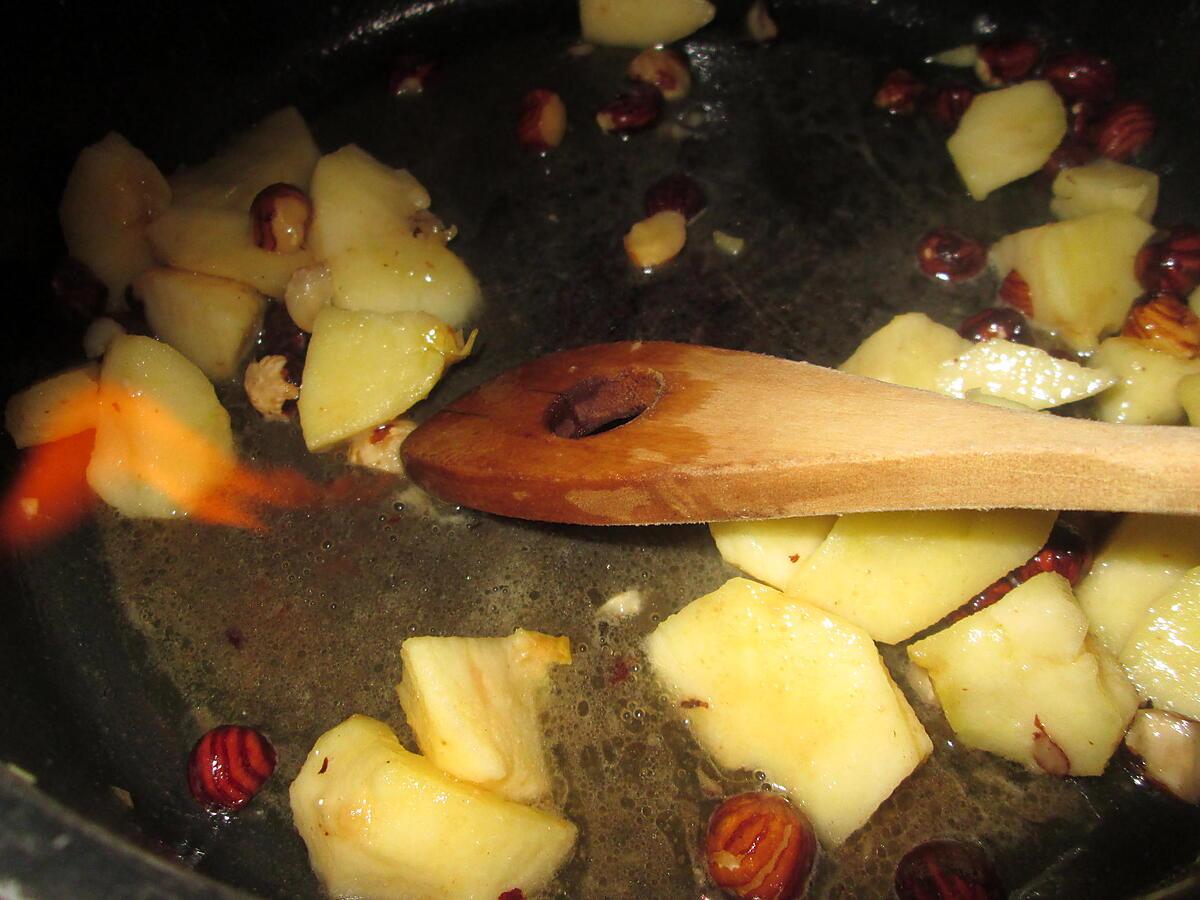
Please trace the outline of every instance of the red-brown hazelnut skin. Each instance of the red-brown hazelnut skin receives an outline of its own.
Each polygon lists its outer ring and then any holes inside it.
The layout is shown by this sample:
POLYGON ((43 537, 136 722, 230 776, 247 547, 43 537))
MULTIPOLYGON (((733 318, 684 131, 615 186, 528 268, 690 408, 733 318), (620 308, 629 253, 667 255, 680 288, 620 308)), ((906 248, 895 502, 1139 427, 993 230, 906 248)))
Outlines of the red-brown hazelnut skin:
POLYGON ((714 812, 709 823, 705 846, 706 859, 709 873, 718 886, 729 895, 744 900, 784 900, 801 896, 816 862, 818 843, 810 823, 790 802, 780 795, 764 792, 750 792, 728 798, 714 812))
POLYGON ((925 275, 936 280, 952 283, 968 280, 980 274, 986 265, 987 253, 982 243, 946 229, 938 229, 923 236, 918 245, 917 252, 918 266, 925 275))
POLYGON ((1142 151, 1153 138, 1157 125, 1156 116, 1145 102, 1133 100, 1118 103, 1111 107, 1102 119, 1093 126, 1091 134, 1093 144, 1100 155, 1119 162, 1132 158, 1142 151))
POLYGON ((234 811, 249 802, 273 773, 276 763, 276 753, 269 741, 255 729, 238 725, 222 725, 207 732, 195 743, 188 760, 187 775, 190 792, 197 801, 211 810, 234 811))
POLYGON ((919 845, 908 852, 897 867, 894 879, 895 896, 901 900, 999 900, 1006 895, 995 869, 982 848, 974 844, 951 840, 933 840, 919 845))
POLYGON ((906 70, 898 69, 888 73, 874 97, 873 103, 876 107, 894 115, 910 115, 916 111, 918 103, 926 91, 926 86, 906 70))
POLYGON ((250 210, 254 241, 257 246, 270 252, 287 253, 298 251, 304 247, 313 216, 313 205, 307 194, 296 186, 280 182, 265 187, 254 198, 250 210))

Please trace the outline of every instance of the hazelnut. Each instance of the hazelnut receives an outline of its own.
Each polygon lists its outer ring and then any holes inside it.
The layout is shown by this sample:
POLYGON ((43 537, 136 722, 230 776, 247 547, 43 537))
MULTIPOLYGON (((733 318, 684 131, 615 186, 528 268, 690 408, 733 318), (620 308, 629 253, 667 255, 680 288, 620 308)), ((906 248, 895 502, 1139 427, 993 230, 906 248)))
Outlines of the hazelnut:
POLYGON ((1087 142, 1079 138, 1068 135, 1053 152, 1041 169, 1042 175, 1051 180, 1059 174, 1063 169, 1085 165, 1094 160, 1097 154, 1087 142))
POLYGON ((400 451, 402 443, 417 426, 415 422, 405 419, 397 419, 361 433, 352 438, 347 447, 347 461, 351 464, 403 477, 404 471, 400 451))
POLYGON ((1079 51, 1067 51, 1055 55, 1046 61, 1042 70, 1042 75, 1066 101, 1085 100, 1102 103, 1111 100, 1116 91, 1116 72, 1110 61, 1095 54, 1079 51))
POLYGON ((1141 760, 1143 774, 1154 783, 1185 802, 1200 805, 1200 723, 1163 710, 1145 709, 1138 711, 1125 737, 1126 747, 1141 760))
POLYGON ((1179 296, 1190 294, 1200 283, 1200 230, 1189 224, 1173 226, 1164 237, 1146 244, 1139 252, 1135 260, 1135 274, 1141 286, 1149 292, 1170 293, 1179 296))
POLYGON ((768 43, 777 39, 779 35, 779 28, 771 14, 768 4, 763 0, 754 0, 747 12, 745 20, 746 31, 750 39, 757 43, 768 43))
POLYGON ((624 247, 631 262, 640 269, 651 270, 673 259, 682 249, 686 241, 686 221, 681 213, 671 210, 664 210, 636 223, 624 237, 624 247))
POLYGON ((1114 105, 1103 118, 1093 128, 1091 134, 1093 144, 1100 155, 1119 162, 1127 160, 1142 151, 1153 137, 1156 129, 1156 117, 1148 105, 1140 101, 1126 101, 1114 105))
POLYGON ((906 70, 898 69, 888 74, 876 93, 873 101, 875 106, 894 115, 910 115, 916 110, 918 102, 926 90, 925 85, 906 70))
POLYGON ((1010 307, 995 307, 982 310, 965 318, 957 329, 959 335, 974 342, 980 342, 992 339, 1001 339, 1024 344, 1031 344, 1028 322, 1018 310, 1010 307))
POLYGON ((681 214, 689 222, 695 219, 706 208, 706 198, 698 183, 688 175, 678 173, 664 177, 650 186, 644 196, 644 207, 647 217, 665 210, 672 210, 681 214))
POLYGON ((1034 314, 1030 285, 1016 270, 1012 270, 1005 277, 1001 283, 998 293, 998 298, 1002 304, 1017 310, 1030 319, 1034 314))
POLYGON ((928 106, 929 113, 938 124, 948 130, 954 130, 958 125, 963 115, 973 100, 976 92, 970 87, 959 84, 941 86, 936 89, 928 106))
POLYGON ((979 45, 975 71, 981 82, 990 86, 998 86, 1022 80, 1030 74, 1036 65, 1041 55, 1041 46, 1031 39, 998 37, 989 40, 979 45))
POLYGON ((281 182, 270 185, 260 191, 253 200, 250 209, 254 241, 257 246, 270 252, 287 253, 298 251, 304 247, 313 214, 313 207, 310 199, 304 191, 293 185, 281 182))
POLYGON ((917 249, 918 264, 922 272, 930 278, 949 283, 969 280, 982 272, 987 260, 986 251, 982 243, 945 229, 940 229, 928 233, 922 237, 917 249))
POLYGON ((933 840, 919 845, 908 852, 899 863, 894 878, 895 896, 901 900, 925 900, 929 898, 959 898, 975 900, 997 900, 1007 895, 985 850, 975 844, 952 840, 933 840))
POLYGON ((666 101, 673 101, 686 97, 691 87, 691 77, 685 60, 675 51, 650 47, 636 55, 628 66, 627 74, 630 79, 648 84, 658 89, 666 101))
POLYGON ((522 146, 535 153, 543 154, 560 145, 566 130, 566 108, 558 94, 546 89, 538 88, 527 93, 523 99, 517 127, 517 137, 522 146))
POLYGON ((1200 354, 1200 320, 1192 310, 1175 296, 1163 292, 1142 297, 1131 309, 1124 324, 1121 334, 1139 340, 1149 347, 1165 352, 1182 359, 1191 359, 1200 354))
POLYGON ((1035 716, 1032 740, 1034 761, 1039 768, 1047 774, 1058 777, 1064 777, 1070 774, 1070 760, 1066 753, 1051 737, 1041 722, 1039 717, 1035 716))
POLYGON ((187 776, 190 792, 197 801, 210 809, 230 811, 238 809, 254 797, 274 771, 276 763, 276 753, 270 742, 256 729, 237 725, 223 725, 209 731, 198 740, 190 754, 187 765, 187 776))
POLYGON ((288 359, 282 355, 269 355, 250 363, 245 370, 243 385, 250 403, 268 421, 288 421, 288 416, 285 412, 285 406, 296 401, 299 396, 298 386, 289 380, 288 359))
POLYGON ((781 900, 798 896, 803 890, 815 865, 818 849, 817 839, 810 823, 787 799, 775 793, 752 792, 737 795, 726 800, 715 810, 709 822, 705 846, 705 854, 709 873, 718 886, 735 897, 759 900, 781 900))
POLYGON ((596 114, 597 125, 606 133, 628 134, 647 129, 657 122, 661 114, 663 97, 658 88, 643 82, 635 82, 615 100, 602 107, 596 114))

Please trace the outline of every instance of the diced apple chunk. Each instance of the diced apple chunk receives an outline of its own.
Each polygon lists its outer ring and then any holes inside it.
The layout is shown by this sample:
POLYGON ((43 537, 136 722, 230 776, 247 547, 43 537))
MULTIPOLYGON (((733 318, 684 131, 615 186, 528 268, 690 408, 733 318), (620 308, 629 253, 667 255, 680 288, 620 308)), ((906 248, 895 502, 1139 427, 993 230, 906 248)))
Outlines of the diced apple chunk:
POLYGON ((1155 707, 1194 719, 1200 719, 1200 566, 1188 571, 1165 593, 1153 601, 1130 635, 1121 653, 1120 659, 1143 698, 1151 701, 1155 707))
POLYGON ((963 399, 973 390, 994 397, 1009 400, 1031 409, 1040 410, 1078 401, 1094 395, 1113 385, 1117 379, 1102 369, 1084 367, 1071 361, 1056 358, 1040 348, 1025 346, 1007 340, 991 339, 975 345, 964 353, 942 363, 936 385, 940 392, 963 399))
POLYGON ((1063 169, 1056 177, 1052 187, 1051 212, 1059 219, 1075 218, 1107 210, 1123 210, 1133 213, 1148 222, 1152 220, 1157 204, 1159 188, 1158 174, 1103 158, 1087 165, 1063 169))
POLYGON ((1089 365, 1108 370, 1118 379, 1115 385, 1094 399, 1092 409, 1094 417, 1107 422, 1141 425, 1171 425, 1183 422, 1186 414, 1178 392, 1179 383, 1187 376, 1200 373, 1200 359, 1185 359, 1151 348, 1134 338, 1121 336, 1104 340, 1089 361, 1089 365))
POLYGON ((643 0, 579 0, 579 10, 583 40, 596 44, 639 48, 674 42, 692 33, 710 22, 715 14, 715 7, 706 0, 656 0, 650 3, 643 0))
POLYGON ((1052 571, 1035 576, 994 604, 907 648, 910 658, 929 673, 940 703, 953 730, 966 746, 987 750, 1036 770, 1062 775, 1101 775, 1137 708, 1137 694, 1111 655, 1088 637, 1086 619, 1073 598, 1068 581, 1052 571))
POLYGON ((431 198, 425 188, 406 169, 391 169, 352 143, 321 158, 313 174, 311 192, 315 213, 308 237, 309 245, 317 259, 326 260, 352 247, 376 243, 380 236, 411 229, 408 221, 414 213, 429 208, 431 198))
POLYGON ((93 363, 65 371, 38 382, 9 398, 5 408, 5 427, 18 449, 59 440, 96 427, 99 397, 98 385, 99 366, 93 363))
POLYGON ((780 590, 784 589, 794 573, 817 549, 828 534, 837 519, 833 516, 813 516, 767 520, 716 522, 710 524, 710 530, 719 551, 724 560, 751 577, 780 590))
POLYGON ((515 803, 442 773, 429 761, 404 749, 387 724, 356 714, 319 737, 289 791, 294 825, 306 844, 313 869, 330 896, 378 900, 433 900, 437 898, 477 898, 491 900, 517 888, 527 896, 544 888, 571 853, 578 832, 572 823, 555 815, 515 803))
POLYGON ((947 145, 959 173, 974 200, 984 200, 993 190, 1040 170, 1067 132, 1066 112, 1060 97, 1046 81, 1029 81, 1011 87, 977 95, 969 105, 947 145))
POLYGON ((210 379, 217 381, 228 380, 241 373, 241 364, 258 335, 266 307, 266 300, 262 295, 238 282, 167 268, 155 268, 142 273, 133 284, 134 293, 144 305, 147 322, 160 339, 169 344, 197 365, 210 379))
POLYGON ((1089 571, 1078 584, 1076 592, 1080 605, 1089 621, 1090 632, 1114 655, 1119 655, 1133 630, 1153 602, 1164 593, 1188 570, 1200 564, 1200 518, 1144 514, 1126 514, 1118 523, 1097 554, 1089 571))
POLYGON ((1125 210, 1111 210, 1021 231, 1001 239, 991 250, 991 262, 1001 277, 1015 269, 1029 285, 1033 322, 1058 334, 1074 350, 1094 350, 1100 337, 1119 329, 1141 289, 1134 274, 1134 258, 1155 229, 1148 223, 1125 210))
POLYGON ((904 386, 927 390, 936 390, 942 363, 969 350, 973 344, 952 329, 933 321, 921 313, 907 313, 898 316, 864 340, 852 355, 839 368, 845 372, 904 386))
POLYGON ((840 517, 819 549, 796 572, 785 590, 788 596, 822 608, 864 629, 874 640, 896 644, 937 622, 996 580, 1027 561, 1042 548, 1057 515, 1052 511, 1018 510, 856 513, 840 517))
POLYGON ((69 174, 59 210, 60 220, 67 248, 72 257, 85 264, 108 289, 109 310, 123 309, 126 285, 139 273, 155 263, 146 239, 145 228, 171 204, 171 189, 154 163, 119 134, 111 132, 100 141, 82 150, 69 174))
POLYGON ((344 309, 383 312, 419 311, 434 315, 456 328, 465 323, 475 311, 481 298, 478 284, 464 263, 436 237, 414 235, 407 230, 384 236, 374 243, 353 246, 326 260, 330 275, 333 305, 344 309))
POLYGON ((507 638, 423 637, 406 639, 401 646, 403 680, 395 689, 423 755, 448 774, 480 785, 516 802, 533 802, 549 795, 550 786, 539 722, 551 666, 571 663, 569 639, 519 629, 507 638))
POLYGON ((645 649, 656 678, 673 701, 683 705, 699 743, 724 767, 761 770, 803 807, 823 843, 836 846, 860 826, 932 750, 929 738, 891 678, 869 636, 855 626, 757 583, 737 578, 672 615, 645 639, 645 649))
POLYGON ((1200 805, 1200 722, 1158 709, 1140 709, 1125 738, 1126 746, 1142 760, 1148 777, 1185 802, 1200 805))
POLYGON ((298 405, 301 426, 309 450, 323 450, 355 434, 391 420, 428 395, 447 367, 469 355, 471 342, 463 343, 461 335, 430 315, 414 312, 388 314, 326 307, 316 316, 306 359, 298 405))
POLYGON ((164 264, 174 268, 225 278, 243 283, 270 297, 283 298, 289 279, 295 270, 312 264, 312 255, 307 249, 288 253, 276 253, 259 248, 254 242, 251 219, 247 213, 232 209, 173 206, 147 229, 147 235, 156 257, 164 264))
POLYGON ((320 152, 304 120, 293 106, 275 112, 235 139, 210 159, 198 165, 182 168, 170 177, 176 205, 231 208, 241 212, 247 212, 255 196, 265 187, 281 181, 306 190, 320 152))
POLYGON ((125 335, 115 338, 104 357, 100 375, 100 401, 95 444, 87 472, 88 483, 104 501, 129 517, 171 517, 187 515, 226 480, 234 463, 233 437, 228 414, 218 401, 210 381, 199 368, 167 344, 144 336, 125 335))

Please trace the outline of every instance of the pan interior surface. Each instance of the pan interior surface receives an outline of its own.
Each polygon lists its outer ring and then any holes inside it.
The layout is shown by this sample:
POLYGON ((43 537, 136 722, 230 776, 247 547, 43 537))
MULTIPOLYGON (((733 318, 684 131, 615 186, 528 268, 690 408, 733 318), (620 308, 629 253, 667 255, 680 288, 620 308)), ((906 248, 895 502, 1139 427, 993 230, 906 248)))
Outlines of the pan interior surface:
MULTIPOLYGON (((890 119, 869 104, 881 76, 994 25, 1068 37, 1113 56, 1128 80, 1171 112, 1163 170, 1164 222, 1197 215, 1197 112, 1181 102, 1195 60, 1158 61, 1154 44, 1121 47, 1120 29, 1014 3, 982 19, 964 9, 947 17, 935 4, 777 3, 782 40, 756 47, 737 36, 744 6, 728 5, 714 26, 683 43, 696 85, 688 99, 668 109, 669 126, 623 140, 599 132, 592 114, 621 88, 629 51, 567 52, 577 39, 575 18, 550 4, 467 3, 423 4, 362 14, 337 42, 297 46, 331 75, 322 81, 293 61, 273 83, 247 92, 241 125, 284 101, 299 104, 325 153, 354 141, 391 165, 408 167, 429 190, 438 214, 461 231, 454 244, 484 288, 476 357, 452 370, 424 407, 430 411, 508 368, 546 352, 603 341, 673 339, 835 365, 892 315, 916 309, 949 324, 992 301, 991 277, 947 288, 918 273, 912 248, 932 227, 954 228, 986 242, 1046 219, 1045 187, 1021 183, 979 205, 966 196, 931 123, 890 119), (620 245, 650 183, 677 170, 693 175, 709 198, 680 258, 653 276, 632 270, 620 245), (512 136, 521 96, 538 85, 559 91, 568 109, 568 139, 545 159, 525 154, 512 136), (388 67, 395 55, 435 48, 439 75, 422 96, 402 99, 387 92, 388 67), (746 238, 746 252, 731 260, 713 246, 714 229, 746 238)), ((570 636, 575 662, 557 672, 546 723, 557 806, 582 829, 575 856, 554 883, 559 897, 697 897, 706 885, 701 840, 715 782, 727 794, 761 785, 763 773, 722 773, 702 753, 647 671, 639 643, 655 624, 731 576, 704 527, 568 528, 509 521, 441 505, 402 483, 360 478, 357 501, 319 510, 271 512, 263 532, 121 518, 103 508, 80 531, 17 561, 11 573, 20 608, 4 641, 27 645, 5 665, 38 665, 51 701, 15 701, 0 753, 34 773, 51 796, 216 880, 262 896, 321 896, 289 812, 287 788, 316 737, 355 711, 382 718, 414 747, 395 696, 401 642, 412 635, 504 635, 519 627, 570 636), (227 819, 202 812, 188 795, 183 762, 199 734, 225 721, 254 725, 270 736, 281 762, 253 805, 227 819), (633 589, 645 600, 641 613, 622 620, 597 614, 605 599, 633 589)), ((1200 853, 1198 816, 1138 785, 1116 760, 1103 778, 1078 781, 1033 776, 988 754, 958 748, 940 712, 911 698, 936 751, 882 806, 867 826, 821 860, 813 896, 858 897, 886 894, 898 859, 916 843, 951 836, 984 842, 1007 884, 1030 896, 1126 896, 1149 889, 1200 853)), ((206 116, 218 100, 198 93, 189 107, 160 102, 144 122, 113 121, 163 163, 196 162, 223 136, 206 116)), ((344 459, 307 455, 298 429, 261 421, 237 387, 223 391, 245 459, 330 480, 345 473, 344 459)), ((6 370, 12 388, 62 361, 50 354, 6 370)), ((1182 31, 1200 37, 1194 3, 1178 11, 1182 31)), ((903 689, 904 650, 883 648, 903 689)), ((779 416, 804 416, 781 396, 779 416)), ((1082 4, 1099 16, 1112 5, 1082 4)))

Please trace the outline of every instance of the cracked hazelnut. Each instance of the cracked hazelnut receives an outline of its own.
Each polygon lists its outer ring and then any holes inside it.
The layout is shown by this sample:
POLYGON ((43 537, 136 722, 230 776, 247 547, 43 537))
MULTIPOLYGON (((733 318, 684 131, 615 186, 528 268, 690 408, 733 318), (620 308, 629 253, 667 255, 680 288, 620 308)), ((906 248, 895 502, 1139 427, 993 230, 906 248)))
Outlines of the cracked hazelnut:
POLYGON ((1100 155, 1119 162, 1129 159, 1143 150, 1153 137, 1156 129, 1156 117, 1148 105, 1140 101, 1126 101, 1114 105, 1108 112, 1092 129, 1092 142, 1100 155))
POLYGON ((928 841, 910 850, 902 859, 897 868, 893 882, 896 897, 900 900, 952 900, 1000 900, 1006 893, 994 868, 985 851, 976 844, 944 839, 928 841))
POLYGON ((543 154, 559 146, 565 134, 566 126, 566 108, 558 94, 546 89, 538 88, 527 93, 523 100, 517 127, 517 137, 522 146, 535 153, 543 154))
POLYGON ((673 101, 686 97, 691 87, 691 77, 686 62, 680 54, 671 50, 655 48, 649 48, 636 55, 628 66, 627 74, 630 79, 651 85, 659 90, 666 101, 673 101))
POLYGON ((1002 304, 1017 310, 1027 317, 1033 317, 1034 312, 1030 286, 1026 280, 1016 270, 1012 270, 1005 277, 1001 283, 998 293, 998 298, 1002 304))
POLYGON ((602 107, 596 114, 596 122, 604 132, 624 135, 647 129, 657 122, 661 113, 663 97, 658 88, 643 82, 635 82, 615 100, 602 107))
POLYGON ((673 259, 682 249, 686 241, 686 221, 680 213, 673 210, 664 210, 636 223, 624 237, 624 247, 631 262, 640 269, 651 270, 673 259))
POLYGON ((709 822, 705 846, 705 854, 709 873, 718 886, 735 897, 759 900, 782 900, 798 896, 805 887, 816 862, 818 843, 810 823, 788 800, 777 794, 751 791, 726 799, 715 811, 709 822))
POLYGON ((1047 60, 1043 66, 1042 75, 1066 101, 1085 100, 1102 103, 1111 100, 1116 92, 1116 72, 1110 61, 1095 54, 1079 51, 1067 51, 1058 54, 1047 60))
POLYGON ((370 430, 360 433, 352 438, 347 447, 347 461, 351 464, 399 476, 405 475, 400 452, 402 443, 417 426, 415 422, 405 419, 397 419, 370 430))
POLYGON ((1191 359, 1200 354, 1200 320, 1186 304, 1171 294, 1159 293, 1141 298, 1131 309, 1124 324, 1121 335, 1138 339, 1147 346, 1183 359, 1191 359))
POLYGON ((275 183, 261 190, 252 202, 250 209, 255 244, 262 249, 272 252, 287 253, 298 251, 304 247, 313 214, 313 206, 307 194, 298 187, 285 183, 275 183))
POLYGON ((925 234, 917 246, 917 258, 919 267, 926 276, 943 282, 954 283, 971 279, 981 273, 987 261, 986 251, 982 243, 945 229, 940 229, 925 234))
POLYGON ((906 70, 898 69, 888 74, 877 91, 873 101, 875 106, 894 115, 910 115, 916 110, 918 102, 926 90, 925 85, 906 70))
POLYGON ((285 405, 295 402, 299 396, 298 386, 289 380, 288 361, 284 355, 269 355, 248 364, 244 374, 243 385, 250 403, 268 421, 287 421, 289 417, 285 411, 285 405))

